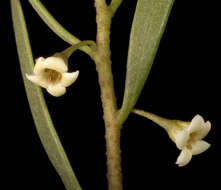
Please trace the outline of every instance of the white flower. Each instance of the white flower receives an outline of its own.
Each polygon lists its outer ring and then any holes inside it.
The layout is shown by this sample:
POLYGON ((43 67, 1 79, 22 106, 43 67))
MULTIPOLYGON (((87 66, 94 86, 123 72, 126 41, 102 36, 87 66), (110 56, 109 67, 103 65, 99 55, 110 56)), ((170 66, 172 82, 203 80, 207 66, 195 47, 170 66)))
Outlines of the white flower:
POLYGON ((57 56, 53 56, 46 58, 41 57, 37 59, 36 58, 36 63, 34 67, 33 73, 35 74, 31 75, 26 74, 27 79, 40 86, 47 89, 48 92, 52 95, 58 97, 62 95, 66 92, 66 87, 70 86, 73 82, 74 83, 77 78, 79 74, 79 71, 74 72, 70 73, 67 72, 68 68, 66 62, 62 57, 57 56))
POLYGON ((179 167, 184 166, 189 163, 193 155, 196 155, 201 153, 207 150, 210 146, 211 145, 203 140, 202 140, 209 132, 211 128, 211 124, 209 121, 205 122, 203 118, 199 115, 197 115, 193 118, 191 122, 185 122, 177 120, 170 120, 145 111, 135 109, 135 110, 132 111, 137 114, 147 118, 151 120, 166 130, 169 136, 175 143, 177 147, 177 148, 181 150, 181 152, 177 159, 176 163, 179 167))
POLYGON ((211 124, 208 120, 206 123, 200 115, 196 115, 192 120, 191 122, 187 123, 188 122, 184 122, 176 121, 179 126, 179 128, 173 128, 169 133, 170 137, 173 139, 176 144, 176 145, 181 151, 181 152, 177 159, 176 163, 179 167, 184 166, 189 163, 192 157, 192 155, 196 155, 201 153, 207 150, 210 146, 210 144, 203 140, 202 139, 207 135, 211 128, 211 124))

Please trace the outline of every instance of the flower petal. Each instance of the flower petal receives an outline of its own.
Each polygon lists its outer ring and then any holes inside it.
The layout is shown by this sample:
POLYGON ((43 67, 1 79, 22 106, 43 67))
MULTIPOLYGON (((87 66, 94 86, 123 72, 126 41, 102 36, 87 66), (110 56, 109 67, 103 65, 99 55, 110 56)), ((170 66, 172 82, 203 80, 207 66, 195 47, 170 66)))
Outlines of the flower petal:
POLYGON ((52 95, 56 97, 63 96, 61 95, 65 94, 66 90, 67 89, 63 86, 59 84, 55 85, 52 85, 48 86, 47 91, 52 95))
POLYGON ((204 138, 209 132, 211 128, 211 124, 208 120, 205 124, 204 122, 204 128, 203 126, 202 130, 198 131, 197 134, 197 140, 200 140, 204 138))
POLYGON ((33 72, 35 73, 33 74, 41 74, 44 69, 43 64, 45 60, 45 58, 41 57, 40 57, 36 59, 36 61, 33 72))
POLYGON ((183 129, 182 131, 177 132, 176 136, 175 137, 175 142, 177 146, 179 149, 183 149, 186 145, 187 142, 189 138, 189 134, 187 130, 183 129))
POLYGON ((60 83, 64 86, 66 87, 72 85, 70 84, 74 83, 77 78, 79 74, 79 71, 75 71, 77 72, 67 73, 63 73, 62 76, 60 83))
POLYGON ((192 157, 192 153, 186 148, 184 148, 181 152, 177 159, 176 164, 180 167, 187 165, 190 161, 192 157))
POLYGON ((30 75, 26 74, 26 78, 32 82, 44 88, 47 88, 49 85, 49 83, 42 77, 38 75, 30 75))
POLYGON ((45 59, 44 64, 44 68, 46 69, 50 69, 55 70, 62 73, 67 71, 68 69, 67 65, 64 60, 65 59, 60 58, 62 57, 57 57, 53 56, 51 57, 49 57, 45 59))
POLYGON ((197 141, 193 143, 191 143, 192 149, 190 150, 193 155, 196 155, 201 153, 207 150, 210 146, 210 144, 205 141, 201 140, 199 141, 197 141))
POLYGON ((189 127, 188 128, 189 133, 191 133, 202 130, 203 126, 204 126, 204 122, 203 118, 199 115, 196 115, 192 120, 189 127))

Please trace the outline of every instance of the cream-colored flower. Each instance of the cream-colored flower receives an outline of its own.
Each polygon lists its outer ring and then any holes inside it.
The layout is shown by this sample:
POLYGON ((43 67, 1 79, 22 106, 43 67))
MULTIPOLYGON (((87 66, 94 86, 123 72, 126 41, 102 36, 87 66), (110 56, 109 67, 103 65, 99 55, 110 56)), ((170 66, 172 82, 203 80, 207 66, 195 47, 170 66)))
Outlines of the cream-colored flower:
POLYGON ((197 115, 193 118, 191 122, 185 122, 177 120, 171 120, 164 118, 161 117, 151 113, 140 110, 133 110, 133 112, 139 115, 146 117, 165 129, 169 135, 169 136, 175 143, 177 147, 177 148, 181 150, 181 152, 177 159, 176 163, 179 167, 184 166, 189 163, 192 158, 193 155, 196 155, 201 153, 207 150, 210 146, 210 144, 203 140, 202 139, 207 135, 211 128, 211 124, 209 121, 205 122, 203 118, 199 115, 197 115))
POLYGON ((31 75, 26 74, 27 79, 28 79, 34 83, 44 88, 52 95, 58 97, 66 93, 66 87, 70 86, 73 82, 74 83, 77 78, 79 74, 79 71, 68 73, 68 69, 66 61, 61 57, 57 56, 52 56, 45 59, 45 58, 41 57, 37 59, 36 58, 36 63, 34 67, 33 74, 31 75))
POLYGON ((181 152, 177 159, 176 164, 178 164, 178 166, 184 166, 189 163, 192 157, 192 155, 196 155, 201 153, 207 150, 210 146, 210 144, 203 140, 202 139, 207 135, 211 128, 211 124, 208 120, 206 123, 200 115, 196 115, 192 120, 191 122, 185 122, 177 121, 178 126, 177 128, 173 127, 173 128, 169 133, 170 137, 173 139, 176 144, 176 145, 181 151, 181 152))

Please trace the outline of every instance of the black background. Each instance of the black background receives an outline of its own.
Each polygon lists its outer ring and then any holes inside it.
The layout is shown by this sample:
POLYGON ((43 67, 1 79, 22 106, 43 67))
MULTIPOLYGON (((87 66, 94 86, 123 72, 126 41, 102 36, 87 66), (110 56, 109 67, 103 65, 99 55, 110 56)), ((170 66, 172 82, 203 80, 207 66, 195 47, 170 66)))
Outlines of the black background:
MULTIPOLYGON (((195 156, 186 167, 179 168, 174 164, 178 155, 179 151, 164 131, 151 122, 139 116, 131 114, 123 127, 121 143, 122 149, 122 164, 124 176, 124 189, 148 189, 152 186, 159 189, 163 184, 164 188, 176 189, 180 187, 202 188, 208 185, 215 188, 219 183, 216 172, 220 166, 219 157, 220 119, 219 112, 220 95, 219 90, 220 85, 219 58, 219 39, 217 23, 220 17, 216 11, 216 5, 201 1, 176 1, 173 8, 150 74, 136 107, 152 112, 171 119, 190 120, 197 112, 212 123, 212 130, 205 139, 212 144, 210 149, 201 155, 195 156)), ((70 71, 79 70, 80 74, 75 84, 68 88, 67 93, 59 98, 55 98, 44 92, 53 121, 72 165, 81 185, 84 190, 95 189, 106 189, 106 178, 104 130, 99 87, 94 63, 88 56, 78 50, 70 59, 70 71)), ((6 139, 2 146, 8 150, 4 157, 8 160, 7 178, 14 183, 8 183, 8 189, 12 189, 15 184, 17 188, 28 189, 65 189, 61 181, 49 161, 37 135, 27 101, 21 76, 14 38, 10 14, 10 6, 8 2, 4 19, 8 37, 3 39, 6 43, 3 53, 4 60, 2 64, 4 70, 2 93, 5 97, 2 103, 7 102, 7 107, 3 107, 4 117, 8 123, 2 129, 8 129, 3 135, 6 139)), ((42 0, 42 2, 61 24, 69 31, 82 40, 96 40, 96 33, 95 11, 93 0, 85 1, 65 1, 42 0)), ((135 0, 124 0, 113 21, 112 27, 111 42, 113 66, 116 93, 119 107, 122 102, 129 35, 136 3, 135 0)), ((49 56, 68 47, 68 44, 57 37, 39 18, 27 1, 22 0, 22 4, 27 22, 34 57, 49 56)))

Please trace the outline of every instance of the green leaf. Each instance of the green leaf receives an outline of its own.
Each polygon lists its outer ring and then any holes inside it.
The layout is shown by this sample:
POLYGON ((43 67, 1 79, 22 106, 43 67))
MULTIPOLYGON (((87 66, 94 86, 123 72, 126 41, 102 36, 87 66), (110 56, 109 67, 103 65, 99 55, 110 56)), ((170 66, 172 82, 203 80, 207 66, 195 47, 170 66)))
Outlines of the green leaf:
MULTIPOLYGON (((29 0, 29 2, 34 9, 41 18, 55 34, 56 34, 62 39, 71 45, 75 45, 77 43, 82 42, 78 38, 74 36, 69 32, 59 23, 57 21, 49 12, 44 6, 41 2, 40 0, 29 0)), ((83 46, 85 47, 81 47, 80 49, 92 57, 93 57, 93 52, 91 48, 87 46, 83 46)))
POLYGON ((33 59, 27 31, 24 17, 21 5, 19 0, 11 0, 11 9, 14 28, 17 47, 21 69, 24 81, 26 91, 31 110, 38 133, 40 137, 41 141, 50 160, 53 165, 60 176, 67 190, 82 190, 77 180, 69 162, 64 150, 58 137, 50 117, 42 92, 40 88, 34 85, 26 79, 25 74, 33 72, 33 59))
POLYGON ((128 54, 127 66, 125 88, 123 102, 122 106, 118 114, 118 121, 122 124, 128 116, 131 111, 136 103, 139 96, 144 86, 146 80, 150 71, 155 56, 163 33, 173 4, 174 0, 138 0, 134 18, 133 20, 130 38, 128 54))

